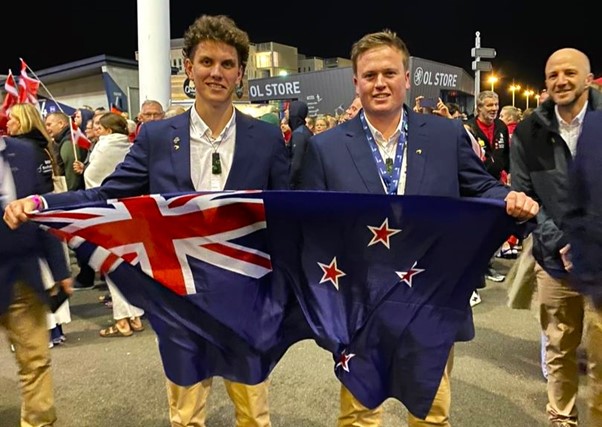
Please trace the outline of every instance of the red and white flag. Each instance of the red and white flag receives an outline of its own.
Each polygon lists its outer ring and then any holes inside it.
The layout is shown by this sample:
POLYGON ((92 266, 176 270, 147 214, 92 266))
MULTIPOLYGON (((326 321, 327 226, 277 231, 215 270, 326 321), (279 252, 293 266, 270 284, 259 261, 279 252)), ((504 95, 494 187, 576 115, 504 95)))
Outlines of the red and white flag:
POLYGON ((72 131, 71 132, 72 140, 75 145, 86 150, 90 150, 92 143, 85 135, 74 121, 70 118, 71 127, 72 131))
POLYGON ((9 110, 14 104, 19 103, 19 92, 15 82, 15 80, 11 70, 9 70, 8 75, 5 82, 4 87, 6 93, 1 109, 2 113, 8 114, 9 110))
POLYGON ((30 103, 36 105, 38 104, 37 95, 40 83, 40 81, 34 78, 30 77, 27 73, 27 65, 23 59, 20 59, 21 63, 21 71, 19 79, 19 103, 30 103))

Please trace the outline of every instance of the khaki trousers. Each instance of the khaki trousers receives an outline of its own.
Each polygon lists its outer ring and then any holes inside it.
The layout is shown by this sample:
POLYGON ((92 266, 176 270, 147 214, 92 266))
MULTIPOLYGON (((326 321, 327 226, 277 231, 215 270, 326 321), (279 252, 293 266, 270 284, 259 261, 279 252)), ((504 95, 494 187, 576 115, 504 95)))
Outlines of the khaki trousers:
MULTIPOLYGON (((449 419, 451 400, 450 378, 453 365, 453 359, 454 349, 452 346, 442 378, 431 408, 425 419, 419 419, 408 412, 408 427, 420 427, 435 426, 450 427, 449 419)), ((340 412, 337 427, 377 427, 382 425, 382 418, 383 408, 380 406, 374 409, 369 409, 365 407, 352 395, 350 391, 341 385, 340 400, 340 412)))
POLYGON ((22 402, 21 409, 21 427, 41 427, 52 426, 56 419, 56 413, 54 405, 53 386, 51 371, 50 351, 48 347, 49 339, 46 318, 48 309, 33 290, 23 282, 16 282, 14 292, 14 298, 7 312, 0 316, 0 325, 7 330, 8 339, 15 348, 15 354, 19 370, 19 378, 22 402))
MULTIPOLYGON (((167 379, 167 391, 169 407, 170 425, 174 427, 206 427, 206 402, 212 386, 212 377, 191 386, 178 386, 167 379)), ((268 393, 269 379, 261 383, 253 386, 226 380, 224 382, 227 392, 235 407, 236 427, 270 427, 271 425, 268 408, 268 393)))
POLYGON ((588 409, 588 418, 585 425, 590 426, 602 426, 602 309, 595 309, 589 300, 586 304, 585 315, 586 326, 585 329, 585 347, 587 352, 588 362, 588 397, 587 401, 588 409))
MULTIPOLYGON (((547 388, 548 403, 546 409, 550 421, 558 421, 576 425, 578 416, 576 403, 579 380, 577 349, 581 342, 584 324, 584 300, 581 294, 571 288, 567 281, 553 278, 537 264, 535 268, 537 280, 540 317, 540 325, 547 339, 545 351, 548 375, 547 388)), ((591 348, 585 347, 588 354, 591 348)))

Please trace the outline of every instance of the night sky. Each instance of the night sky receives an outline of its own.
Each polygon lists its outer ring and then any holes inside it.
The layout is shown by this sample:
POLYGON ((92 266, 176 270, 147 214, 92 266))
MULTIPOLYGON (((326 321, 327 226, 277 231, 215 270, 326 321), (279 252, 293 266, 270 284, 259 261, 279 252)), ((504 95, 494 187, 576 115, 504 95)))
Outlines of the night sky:
MULTIPOLYGON (((572 47, 582 50, 589 56, 595 77, 602 77, 602 41, 596 36, 601 7, 572 9, 568 3, 562 10, 535 5, 539 2, 476 2, 420 1, 415 6, 403 2, 359 2, 359 7, 353 7, 351 2, 314 2, 222 1, 210 6, 201 1, 172 0, 170 8, 171 38, 180 38, 195 18, 203 14, 227 14, 248 33, 253 43, 272 41, 297 47, 305 55, 323 57, 339 56, 348 58, 352 43, 366 33, 388 28, 397 32, 407 44, 413 56, 461 67, 472 74, 470 51, 475 41, 475 31, 480 31, 482 47, 496 48, 497 57, 491 61, 495 72, 502 80, 495 86, 502 98, 502 103, 507 103, 510 96, 507 88, 514 82, 535 89, 543 89, 543 71, 546 59, 554 50, 564 47, 572 47), (540 9, 530 12, 523 8, 540 9)), ((19 72, 19 57, 23 58, 34 71, 102 54, 132 59, 137 48, 137 0, 70 1, 56 2, 39 2, 27 6, 28 15, 23 15, 23 2, 11 2, 3 6, 3 40, 0 61, 0 73, 19 72)), ((482 73, 482 82, 489 74, 482 73)))

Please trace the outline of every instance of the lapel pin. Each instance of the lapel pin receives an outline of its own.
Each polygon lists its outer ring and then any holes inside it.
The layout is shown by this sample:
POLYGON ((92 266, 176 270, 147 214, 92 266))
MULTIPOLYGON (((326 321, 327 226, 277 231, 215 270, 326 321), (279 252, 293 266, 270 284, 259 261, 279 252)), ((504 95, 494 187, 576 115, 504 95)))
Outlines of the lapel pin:
POLYGON ((422 155, 422 150, 421 149, 417 149, 416 152, 416 154, 420 155, 421 153, 422 155))
POLYGON ((179 145, 180 139, 179 137, 175 137, 173 140, 174 149, 177 150, 181 147, 179 145))

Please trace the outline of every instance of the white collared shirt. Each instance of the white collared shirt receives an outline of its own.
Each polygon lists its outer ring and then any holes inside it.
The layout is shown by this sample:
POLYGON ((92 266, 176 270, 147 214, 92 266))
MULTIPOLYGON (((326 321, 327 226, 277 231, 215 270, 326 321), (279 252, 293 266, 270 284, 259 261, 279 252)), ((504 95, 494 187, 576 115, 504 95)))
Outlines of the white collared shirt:
MULTIPOLYGON (((371 124, 367 116, 365 116, 366 122, 373 136, 383 160, 387 158, 395 158, 398 140, 399 136, 402 131, 402 126, 404 115, 404 111, 402 107, 400 119, 395 132, 387 139, 371 124)), ((408 142, 406 138, 406 142, 403 147, 403 155, 401 167, 401 171, 397 191, 397 195, 403 195, 405 191, 407 168, 407 148, 408 142)), ((386 193, 387 190, 381 176, 381 181, 386 193)))
POLYGON ((560 115, 558 109, 558 105, 555 105, 555 112, 559 125, 559 133, 566 143, 573 157, 575 156, 577 148, 577 142, 581 132, 584 117, 589 103, 586 101, 582 109, 570 123, 565 122, 560 115))
POLYGON ((223 191, 232 165, 235 146, 236 130, 235 122, 236 114, 236 108, 233 107, 233 112, 231 117, 227 124, 222 131, 217 137, 213 137, 209 128, 193 107, 191 111, 190 134, 190 170, 192 182, 196 191, 223 191), (219 153, 221 165, 221 174, 212 174, 212 156, 214 152, 219 153))

